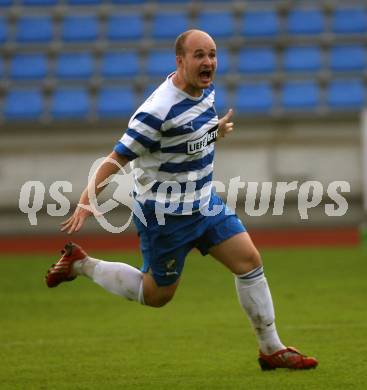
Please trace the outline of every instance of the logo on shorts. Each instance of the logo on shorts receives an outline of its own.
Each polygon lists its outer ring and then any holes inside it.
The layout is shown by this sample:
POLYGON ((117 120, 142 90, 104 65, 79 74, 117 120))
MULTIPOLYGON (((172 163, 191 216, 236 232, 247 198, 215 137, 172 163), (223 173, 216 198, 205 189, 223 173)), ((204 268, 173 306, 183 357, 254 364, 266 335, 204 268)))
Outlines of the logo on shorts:
POLYGON ((176 270, 177 263, 175 259, 170 259, 172 260, 168 260, 165 265, 166 267, 166 274, 167 276, 174 275, 178 275, 178 272, 176 270))

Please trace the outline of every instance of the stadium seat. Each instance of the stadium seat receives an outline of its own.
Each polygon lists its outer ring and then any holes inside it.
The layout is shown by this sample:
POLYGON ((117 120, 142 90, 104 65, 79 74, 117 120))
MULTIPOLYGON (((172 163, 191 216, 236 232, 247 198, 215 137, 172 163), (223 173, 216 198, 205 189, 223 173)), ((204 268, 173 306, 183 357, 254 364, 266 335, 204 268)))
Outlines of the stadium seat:
POLYGON ((209 34, 215 38, 228 38, 234 35, 235 31, 235 25, 233 17, 231 13, 227 11, 202 11, 198 16, 197 24, 198 28, 209 33, 209 34))
POLYGON ((331 21, 332 28, 332 32, 339 34, 362 33, 367 33, 367 12, 365 8, 359 7, 354 8, 340 8, 335 10, 332 16, 332 23, 331 21))
POLYGON ((273 107, 274 101, 273 92, 270 83, 264 82, 257 83, 246 83, 240 84, 235 92, 235 100, 234 104, 235 108, 238 112, 243 114, 260 113, 270 112, 273 107))
POLYGON ((41 92, 37 89, 22 90, 20 89, 15 89, 10 91, 9 91, 5 98, 4 107, 4 115, 5 119, 12 120, 34 120, 39 119, 43 111, 43 98, 41 92))
POLYGON ((191 1, 192 0, 157 0, 158 3, 187 3, 191 1))
POLYGON ((85 119, 89 113, 90 107, 90 101, 88 93, 85 89, 61 89, 56 89, 52 97, 51 104, 51 114, 54 119, 85 119))
POLYGON ((127 87, 123 88, 103 88, 100 92, 97 99, 97 113, 99 117, 105 119, 110 118, 125 117, 129 116, 134 112, 136 103, 134 93, 132 89, 127 87))
POLYGON ((147 58, 146 65, 146 72, 148 76, 166 76, 172 72, 176 69, 175 56, 172 50, 155 50, 157 51, 150 52, 147 58))
POLYGON ((26 6, 52 6, 57 5, 58 1, 59 0, 21 0, 21 3, 26 6))
POLYGON ((102 0, 67 0, 66 2, 70 5, 82 6, 84 5, 88 6, 89 5, 98 5, 102 4, 102 0))
POLYGON ((158 83, 148 83, 145 87, 142 94, 142 99, 144 100, 148 98, 155 90, 159 85, 158 83))
POLYGON ((317 84, 313 81, 292 81, 284 83, 282 90, 282 107, 286 110, 315 110, 319 104, 320 98, 320 91, 317 84))
POLYGON ((189 26, 188 19, 185 12, 165 12, 161 11, 163 12, 158 12, 154 15, 152 23, 152 34, 153 38, 158 39, 173 39, 177 37, 181 33, 187 30, 189 26))
POLYGON ((38 80, 42 79, 46 77, 48 64, 46 56, 43 54, 16 54, 12 59, 10 65, 10 77, 15 80, 38 80))
POLYGON ((325 27, 325 21, 322 12, 318 9, 292 9, 288 15, 286 25, 286 29, 289 34, 298 35, 315 35, 319 34, 323 32, 325 27))
POLYGON ((0 7, 7 7, 12 5, 13 1, 11 0, 0 0, 0 7))
POLYGON ((363 108, 366 101, 366 93, 364 85, 362 80, 352 79, 346 79, 342 80, 332 80, 329 85, 326 91, 326 99, 328 107, 334 110, 359 110, 363 108))
POLYGON ((284 70, 288 72, 316 72, 320 70, 322 66, 321 61, 321 51, 319 47, 313 46, 291 46, 286 49, 283 55, 283 62, 284 70))
POLYGON ((6 22, 4 18, 0 16, 0 43, 2 43, 6 41, 8 36, 8 30, 6 22))
POLYGON ((112 3, 119 4, 127 4, 138 5, 143 3, 147 0, 112 0, 112 3))
POLYGON ((98 21, 96 17, 92 15, 88 15, 78 16, 74 15, 72 16, 66 16, 62 23, 61 30, 61 34, 63 41, 68 42, 85 42, 97 40, 99 29, 98 21))
POLYGON ((4 63, 1 57, 0 60, 0 79, 2 79, 4 77, 5 73, 5 68, 4 63))
POLYGON ((17 21, 16 32, 16 41, 23 43, 48 43, 52 40, 53 36, 53 26, 51 17, 47 16, 23 16, 17 21))
POLYGON ((331 48, 330 55, 330 64, 331 70, 336 71, 363 71, 366 67, 366 49, 361 45, 349 45, 347 46, 336 46, 331 48))
POLYGON ((88 53, 75 52, 77 53, 63 53, 57 58, 55 73, 57 78, 64 79, 87 79, 91 77, 93 73, 94 69, 94 64, 92 55, 88 53))
POLYGON ((274 50, 271 48, 248 48, 240 51, 238 57, 238 71, 245 73, 270 73, 275 71, 276 65, 276 58, 274 50))
POLYGON ((217 52, 217 75, 220 76, 229 73, 231 68, 231 56, 228 50, 226 49, 218 49, 217 52))
POLYGON ((131 40, 142 39, 144 32, 144 22, 142 16, 139 14, 125 14, 123 15, 116 15, 112 16, 108 19, 107 26, 107 38, 110 40, 131 40))
POLYGON ((258 11, 246 11, 243 16, 242 23, 241 33, 246 37, 250 38, 263 37, 274 37, 278 34, 279 30, 279 23, 276 12, 272 10, 266 10, 262 11, 256 10, 258 11))
POLYGON ((101 69, 101 76, 107 78, 121 78, 134 77, 138 75, 140 68, 139 59, 136 52, 123 52, 119 51, 117 52, 106 52, 102 58, 101 69))
POLYGON ((224 115, 231 106, 231 102, 229 100, 229 96, 228 91, 224 86, 220 85, 216 85, 215 90, 215 107, 218 114, 220 116, 224 115))

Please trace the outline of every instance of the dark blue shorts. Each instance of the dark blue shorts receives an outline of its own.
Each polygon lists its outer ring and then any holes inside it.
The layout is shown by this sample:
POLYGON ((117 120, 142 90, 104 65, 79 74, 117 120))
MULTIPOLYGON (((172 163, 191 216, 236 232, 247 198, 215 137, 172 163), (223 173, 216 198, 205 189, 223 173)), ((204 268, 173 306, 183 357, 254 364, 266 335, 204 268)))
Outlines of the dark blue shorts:
POLYGON ((218 215, 212 216, 205 216, 198 212, 191 215, 165 215, 165 225, 159 225, 156 219, 154 209, 142 208, 147 222, 147 227, 134 215, 134 222, 137 228, 140 239, 140 245, 144 261, 142 272, 151 272, 154 279, 158 286, 166 286, 175 283, 183 270, 185 259, 190 250, 197 247, 204 256, 208 253, 210 247, 214 246, 231 237, 246 230, 244 226, 237 216, 224 203, 220 197, 213 193, 210 203, 210 207, 214 205, 223 205, 222 210, 218 215))

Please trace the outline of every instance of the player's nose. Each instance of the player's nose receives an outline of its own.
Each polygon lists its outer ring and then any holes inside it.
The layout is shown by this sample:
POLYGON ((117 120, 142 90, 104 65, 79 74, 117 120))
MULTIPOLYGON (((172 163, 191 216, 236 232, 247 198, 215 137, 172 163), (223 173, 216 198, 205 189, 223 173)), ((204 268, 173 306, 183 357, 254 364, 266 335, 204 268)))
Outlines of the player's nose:
POLYGON ((203 61, 203 65, 210 66, 212 65, 212 63, 211 59, 207 54, 205 57, 204 55, 203 61))

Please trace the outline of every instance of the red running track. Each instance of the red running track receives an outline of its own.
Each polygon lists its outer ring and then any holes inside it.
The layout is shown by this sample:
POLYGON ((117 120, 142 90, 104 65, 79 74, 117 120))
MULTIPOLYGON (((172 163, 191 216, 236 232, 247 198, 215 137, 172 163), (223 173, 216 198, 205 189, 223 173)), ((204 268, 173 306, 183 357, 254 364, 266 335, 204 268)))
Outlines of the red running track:
MULTIPOLYGON (((72 240, 82 246, 89 251, 135 251, 139 249, 139 240, 136 234, 84 235, 75 235, 71 237, 63 234, 58 235, 46 236, 37 235, 31 236, 0 236, 0 253, 37 253, 50 252, 54 253, 62 249, 66 242, 72 240)), ((344 228, 342 229, 297 230, 271 230, 251 231, 251 236, 255 244, 260 248, 299 247, 340 246, 354 246, 360 243, 358 228, 344 228)))

